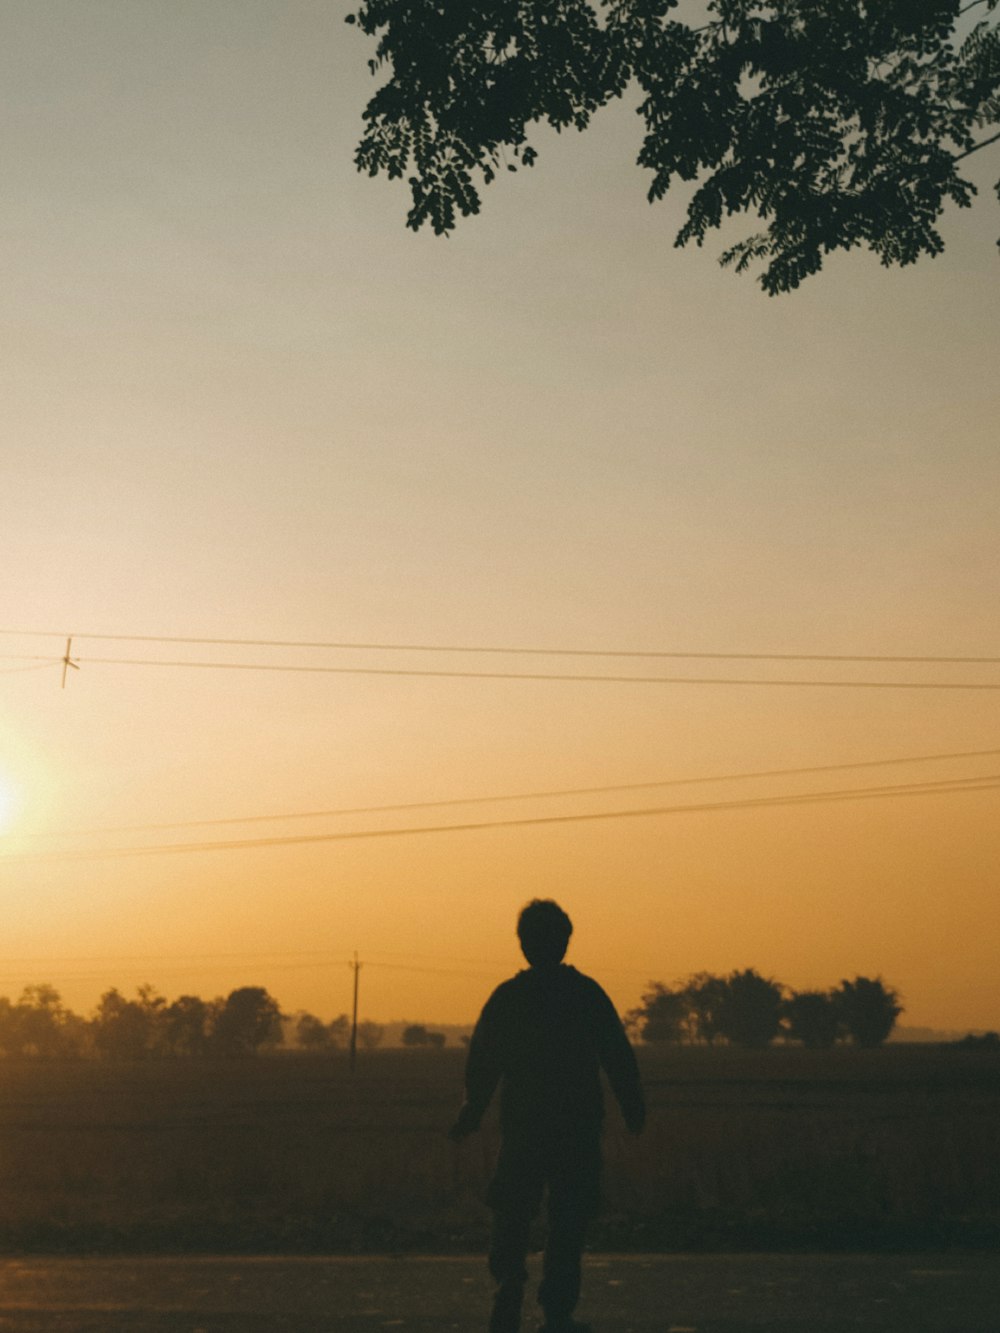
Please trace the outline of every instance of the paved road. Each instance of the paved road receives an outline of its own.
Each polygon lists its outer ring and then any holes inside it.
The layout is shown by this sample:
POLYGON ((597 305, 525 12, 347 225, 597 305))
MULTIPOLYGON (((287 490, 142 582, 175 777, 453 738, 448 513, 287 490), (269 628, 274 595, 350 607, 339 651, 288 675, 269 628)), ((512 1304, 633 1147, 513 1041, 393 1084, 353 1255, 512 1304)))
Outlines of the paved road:
MULTIPOLYGON (((65 1258, 26 1257, 0 1260, 0 1330, 35 1333, 278 1333, 283 1329, 303 1333, 367 1333, 387 1329, 429 1333, 482 1333, 490 1287, 477 1258, 235 1258, 231 1257, 65 1258)), ((911 1256, 590 1256, 580 1316, 592 1320, 596 1333, 1000 1333, 1000 1260, 990 1255, 951 1254, 911 1256)), ((525 1320, 525 1330, 534 1330, 535 1318, 525 1320)))

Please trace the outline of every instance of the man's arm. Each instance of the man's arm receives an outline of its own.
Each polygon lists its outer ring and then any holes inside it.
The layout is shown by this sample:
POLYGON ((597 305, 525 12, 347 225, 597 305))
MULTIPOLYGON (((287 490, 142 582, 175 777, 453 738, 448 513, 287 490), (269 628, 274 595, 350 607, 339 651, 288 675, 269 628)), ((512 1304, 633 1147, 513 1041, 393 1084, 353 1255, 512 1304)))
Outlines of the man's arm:
POLYGON ((646 1119, 645 1100, 635 1054, 612 1002, 604 991, 599 988, 599 1051, 600 1059, 629 1131, 636 1135, 642 1132, 646 1119))
POLYGON ((499 1003, 495 992, 484 1008, 470 1040, 465 1072, 465 1101, 449 1133, 451 1140, 458 1142, 477 1130, 502 1074, 500 1043, 499 1003))

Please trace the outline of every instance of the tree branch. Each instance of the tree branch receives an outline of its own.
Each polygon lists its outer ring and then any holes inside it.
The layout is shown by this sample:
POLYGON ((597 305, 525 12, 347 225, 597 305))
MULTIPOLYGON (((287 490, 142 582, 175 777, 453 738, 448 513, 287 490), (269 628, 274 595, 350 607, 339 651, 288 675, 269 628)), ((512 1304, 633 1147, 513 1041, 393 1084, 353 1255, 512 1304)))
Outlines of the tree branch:
POLYGON ((971 148, 960 154, 956 155, 953 159, 956 162, 999 140, 1000 140, 1000 130, 996 134, 976 144, 971 148))

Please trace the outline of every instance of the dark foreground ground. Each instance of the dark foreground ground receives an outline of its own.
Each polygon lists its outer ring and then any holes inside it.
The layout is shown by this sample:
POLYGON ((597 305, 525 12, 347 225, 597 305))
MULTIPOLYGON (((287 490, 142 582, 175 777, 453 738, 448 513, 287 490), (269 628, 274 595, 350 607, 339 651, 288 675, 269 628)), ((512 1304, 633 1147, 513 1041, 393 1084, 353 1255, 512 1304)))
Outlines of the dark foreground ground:
MULTIPOLYGON (((472 1333, 484 1329, 490 1287, 480 1258, 127 1257, 50 1258, 34 1257, 0 1260, 0 1330, 34 1333, 117 1333, 127 1330, 167 1333, 312 1333, 321 1329, 347 1333, 387 1329, 472 1333)), ((915 1255, 696 1255, 589 1256, 581 1314, 600 1333, 1000 1333, 1000 1260, 993 1254, 939 1253, 915 1255)))
MULTIPOLYGON (((456 1146, 445 1135, 461 1096, 464 1051, 365 1051, 352 1074, 346 1052, 225 1061, 188 1059, 133 1061, 3 1059, 0 1083, 0 1253, 53 1254, 469 1254, 482 1250, 490 1221, 483 1202, 499 1145, 497 1118, 491 1111, 480 1133, 456 1146)), ((633 1140, 612 1107, 604 1142, 606 1208, 590 1232, 594 1248, 612 1252, 882 1252, 1000 1247, 1000 1057, 994 1051, 904 1045, 874 1050, 647 1048, 638 1050, 649 1106, 646 1131, 633 1140)))

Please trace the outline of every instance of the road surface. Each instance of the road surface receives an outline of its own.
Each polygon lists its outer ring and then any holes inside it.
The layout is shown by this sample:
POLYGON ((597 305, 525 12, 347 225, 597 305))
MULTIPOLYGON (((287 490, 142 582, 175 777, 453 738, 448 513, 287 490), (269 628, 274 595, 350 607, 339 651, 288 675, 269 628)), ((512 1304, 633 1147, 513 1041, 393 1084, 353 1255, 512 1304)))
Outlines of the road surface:
MULTIPOLYGON (((386 1329, 417 1333, 483 1333, 491 1288, 481 1259, 472 1257, 27 1257, 0 1259, 0 1331, 39 1333, 294 1333, 371 1333, 386 1329)), ((592 1321, 596 1333, 1000 1333, 1000 1259, 990 1254, 884 1255, 676 1255, 588 1256, 580 1317, 592 1321)), ((524 1330, 536 1328, 533 1308, 524 1330)))

